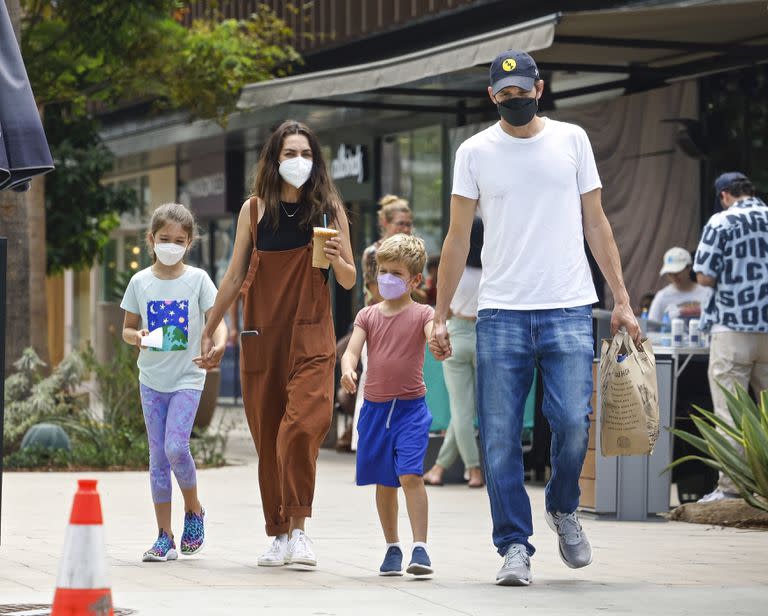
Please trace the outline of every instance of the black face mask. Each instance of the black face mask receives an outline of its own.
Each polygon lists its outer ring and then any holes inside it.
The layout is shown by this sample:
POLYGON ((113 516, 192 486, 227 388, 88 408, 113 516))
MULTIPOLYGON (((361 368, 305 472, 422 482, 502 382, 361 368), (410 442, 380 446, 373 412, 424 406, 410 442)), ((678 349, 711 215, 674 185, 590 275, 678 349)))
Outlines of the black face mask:
POLYGON ((511 98, 497 103, 498 112, 503 119, 512 126, 523 126, 529 123, 534 117, 538 109, 538 101, 534 98, 511 98))

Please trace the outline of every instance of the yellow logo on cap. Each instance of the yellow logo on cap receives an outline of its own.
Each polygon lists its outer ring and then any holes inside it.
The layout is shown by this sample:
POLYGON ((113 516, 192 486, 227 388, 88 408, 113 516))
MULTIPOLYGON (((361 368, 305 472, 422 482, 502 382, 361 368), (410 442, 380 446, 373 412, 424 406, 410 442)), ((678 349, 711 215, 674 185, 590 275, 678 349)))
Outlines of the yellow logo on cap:
POLYGON ((517 65, 515 59, 513 58, 508 58, 503 61, 502 66, 503 70, 507 72, 509 72, 514 71, 517 65))

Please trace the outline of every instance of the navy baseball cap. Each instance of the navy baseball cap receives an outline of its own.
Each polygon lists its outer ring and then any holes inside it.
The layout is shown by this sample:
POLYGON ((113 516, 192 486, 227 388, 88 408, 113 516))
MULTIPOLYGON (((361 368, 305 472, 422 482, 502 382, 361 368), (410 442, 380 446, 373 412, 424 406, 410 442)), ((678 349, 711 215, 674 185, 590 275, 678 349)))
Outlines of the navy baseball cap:
POLYGON ((490 66, 490 84, 494 95, 505 87, 516 86, 530 91, 534 86, 535 81, 540 79, 539 71, 533 58, 525 52, 520 50, 507 50, 496 57, 490 66))
POLYGON ((727 172, 720 175, 715 181, 714 185, 716 197, 719 198, 722 191, 726 190, 731 183, 738 180, 748 180, 747 176, 740 172, 727 172))

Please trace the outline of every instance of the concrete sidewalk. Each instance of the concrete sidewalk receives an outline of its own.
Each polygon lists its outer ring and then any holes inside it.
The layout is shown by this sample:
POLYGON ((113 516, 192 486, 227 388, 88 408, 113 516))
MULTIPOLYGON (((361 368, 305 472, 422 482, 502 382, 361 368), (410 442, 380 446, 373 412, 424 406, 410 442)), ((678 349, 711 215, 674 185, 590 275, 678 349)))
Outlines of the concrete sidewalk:
MULTIPOLYGON (((498 614, 502 613, 565 614, 741 615, 764 614, 768 599, 768 533, 654 521, 642 523, 582 519, 595 551, 594 564, 577 572, 564 567, 557 554, 556 539, 544 521, 544 488, 531 487, 537 553, 533 559, 534 584, 527 588, 502 588, 492 584, 501 561, 491 545, 489 509, 486 492, 457 486, 430 489, 430 545, 436 573, 432 580, 378 577, 377 570, 385 548, 376 517, 372 488, 355 487, 353 456, 324 450, 320 457, 314 516, 308 529, 320 562, 315 571, 257 568, 256 558, 266 545, 257 484, 255 458, 242 430, 233 435, 232 450, 240 465, 198 472, 201 497, 209 513, 207 546, 201 555, 169 563, 140 563, 140 557, 156 536, 147 473, 10 473, 5 476, 0 563, 0 603, 51 603, 64 533, 78 477, 98 478, 104 513, 115 605, 145 614, 225 615, 265 613, 318 615, 401 614, 498 614)), ((401 509, 401 537, 409 546, 410 533, 403 505, 401 509)), ((175 507, 176 535, 181 535, 181 507, 175 507)))

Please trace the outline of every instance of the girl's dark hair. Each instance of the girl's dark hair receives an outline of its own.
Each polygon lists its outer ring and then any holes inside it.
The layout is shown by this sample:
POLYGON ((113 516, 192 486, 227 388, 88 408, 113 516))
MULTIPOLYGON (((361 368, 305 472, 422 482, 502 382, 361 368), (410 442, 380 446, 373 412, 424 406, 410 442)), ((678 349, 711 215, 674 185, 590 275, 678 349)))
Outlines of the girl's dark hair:
POLYGON ((300 224, 305 228, 316 225, 323 225, 323 213, 327 216, 327 224, 338 223, 337 207, 344 207, 341 198, 334 184, 328 174, 319 143, 313 132, 305 125, 296 121, 289 120, 282 123, 271 135, 262 149, 252 190, 252 195, 261 198, 265 205, 265 219, 276 230, 278 226, 281 191, 283 180, 278 171, 280 154, 286 138, 291 135, 302 135, 306 137, 312 150, 313 164, 309 179, 300 189, 300 202, 307 206, 301 208, 300 224))
POLYGON ((484 238, 484 229, 482 220, 478 217, 475 217, 472 224, 470 239, 470 248, 467 259, 466 264, 469 267, 482 268, 481 254, 484 238))
POLYGON ((744 178, 735 180, 726 186, 724 190, 731 195, 735 197, 745 196, 754 197, 755 195, 755 187, 749 179, 744 178))

